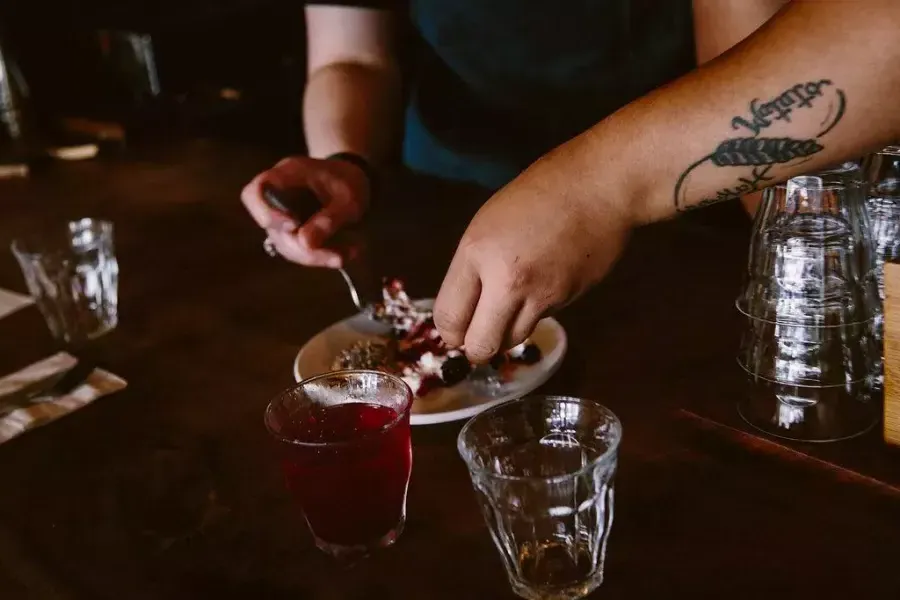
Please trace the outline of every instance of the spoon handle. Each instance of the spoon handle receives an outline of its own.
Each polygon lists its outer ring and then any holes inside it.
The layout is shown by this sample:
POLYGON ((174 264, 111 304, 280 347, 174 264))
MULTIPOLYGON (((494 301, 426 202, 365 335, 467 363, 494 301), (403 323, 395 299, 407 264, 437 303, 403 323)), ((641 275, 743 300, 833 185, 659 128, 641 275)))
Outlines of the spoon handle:
POLYGON ((300 225, 310 219, 322 207, 319 199, 311 189, 306 187, 289 190, 280 190, 269 184, 264 184, 262 190, 263 199, 271 207, 283 213, 300 225))
MULTIPOLYGON (((303 224, 321 208, 321 204, 318 198, 310 188, 305 187, 288 190, 280 190, 269 184, 264 184, 262 190, 263 199, 271 207, 282 212, 296 222, 298 226, 303 224)), ((359 311, 365 312, 368 308, 367 304, 361 297, 354 281, 346 269, 340 268, 338 269, 348 288, 353 303, 359 311)))

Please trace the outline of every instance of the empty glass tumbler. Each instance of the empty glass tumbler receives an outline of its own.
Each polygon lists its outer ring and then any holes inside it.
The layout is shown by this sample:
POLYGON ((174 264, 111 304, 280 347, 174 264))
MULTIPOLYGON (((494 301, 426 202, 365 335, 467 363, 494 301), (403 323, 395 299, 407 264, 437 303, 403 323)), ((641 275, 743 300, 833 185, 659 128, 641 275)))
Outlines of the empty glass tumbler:
POLYGON ((473 484, 488 527, 502 558, 514 592, 525 599, 562 600, 582 598, 602 584, 606 547, 613 519, 614 478, 622 427, 615 415, 603 406, 587 400, 558 396, 534 396, 505 403, 478 415, 468 422, 459 435, 458 448, 469 469, 473 484))
POLYGON ((114 248, 112 222, 87 218, 51 227, 12 241, 12 251, 20 265, 30 293, 34 298, 55 338, 67 345, 78 345, 100 336, 115 328, 118 322, 118 276, 119 270, 114 248))
POLYGON ((881 151, 866 157, 862 163, 862 169, 868 185, 866 205, 872 234, 877 269, 880 297, 884 300, 883 264, 900 259, 900 146, 889 146, 881 151))
POLYGON ((747 388, 737 404, 741 414, 751 425, 778 437, 806 441, 830 441, 854 437, 872 428, 880 414, 876 391, 880 363, 876 328, 881 312, 873 250, 865 206, 865 185, 858 167, 850 162, 833 170, 796 178, 767 190, 754 224, 745 284, 736 304, 746 319, 737 363, 747 372, 747 388))
MULTIPOLYGON (((862 168, 867 184, 867 194, 866 207, 870 225, 872 242, 874 249, 880 299, 883 303, 885 299, 884 274, 884 264, 900 259, 900 146, 888 146, 881 151, 865 157, 862 162, 862 168)), ((883 349, 884 345, 884 318, 881 314, 876 321, 875 331, 879 346, 879 373, 877 383, 879 389, 883 389, 884 379, 883 349)))

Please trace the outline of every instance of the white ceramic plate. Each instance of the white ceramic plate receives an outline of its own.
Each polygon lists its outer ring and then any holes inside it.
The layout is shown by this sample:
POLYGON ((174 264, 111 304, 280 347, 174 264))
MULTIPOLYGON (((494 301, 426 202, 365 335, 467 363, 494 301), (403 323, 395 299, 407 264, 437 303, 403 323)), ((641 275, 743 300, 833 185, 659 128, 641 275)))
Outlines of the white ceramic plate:
MULTIPOLYGON (((514 373, 513 380, 498 387, 491 387, 473 378, 450 388, 437 389, 414 401, 411 414, 411 424, 416 425, 433 424, 466 419, 499 403, 519 397, 534 390, 548 380, 561 364, 567 349, 566 332, 554 318, 546 318, 540 321, 531 338, 541 350, 542 358, 537 364, 518 367, 514 373)), ((307 342, 296 356, 293 367, 295 380, 299 382, 303 378, 330 371, 333 360, 340 352, 357 341, 365 339, 378 339, 388 332, 386 327, 372 321, 364 315, 358 314, 332 325, 319 333, 307 342)), ((431 304, 431 300, 417 301, 426 306, 431 304)))

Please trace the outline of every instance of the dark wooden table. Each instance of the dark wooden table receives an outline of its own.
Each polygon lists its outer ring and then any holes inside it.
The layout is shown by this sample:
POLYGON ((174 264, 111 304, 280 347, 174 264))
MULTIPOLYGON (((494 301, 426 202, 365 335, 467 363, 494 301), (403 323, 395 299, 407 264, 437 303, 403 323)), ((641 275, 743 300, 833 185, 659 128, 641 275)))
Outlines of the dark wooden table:
MULTIPOLYGON (((314 549, 302 519, 285 494, 260 416, 269 398, 290 383, 290 362, 306 338, 352 311, 342 283, 335 273, 298 268, 263 255, 261 234, 244 214, 237 197, 242 184, 277 158, 259 150, 200 140, 91 162, 56 165, 25 182, 0 182, 0 244, 43 219, 93 215, 114 219, 121 270, 121 325, 98 348, 105 366, 129 380, 128 389, 0 446, 0 598, 7 599, 313 599, 317 600, 511 598, 500 561, 488 536, 454 443, 460 424, 416 428, 408 528, 397 546, 351 569, 340 568, 314 549)), ((559 316, 570 335, 570 354, 545 390, 599 399, 620 415, 625 429, 606 579, 596 598, 836 598, 844 596, 900 599, 900 455, 884 446, 877 431, 857 441, 818 447, 778 445, 747 434, 733 408, 741 380, 733 361, 739 323, 732 306, 740 281, 749 228, 736 207, 725 207, 637 232, 627 254, 608 280, 559 316)), ((434 294, 463 227, 485 196, 481 191, 403 176, 372 224, 377 269, 405 277, 416 294, 434 294)), ((48 355, 53 346, 38 311, 32 307, 0 320, 0 373, 7 373, 48 355)), ((23 290, 20 274, 10 254, 0 251, 0 286, 23 290)))

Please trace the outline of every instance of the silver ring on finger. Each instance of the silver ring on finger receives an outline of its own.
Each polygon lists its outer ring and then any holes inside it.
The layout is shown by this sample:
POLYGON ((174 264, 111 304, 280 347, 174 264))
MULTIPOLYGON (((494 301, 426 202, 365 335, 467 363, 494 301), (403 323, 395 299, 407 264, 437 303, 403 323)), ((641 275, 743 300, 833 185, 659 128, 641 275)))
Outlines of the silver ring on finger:
POLYGON ((280 256, 274 242, 270 237, 266 237, 263 243, 263 248, 266 254, 271 257, 275 257, 280 256))

